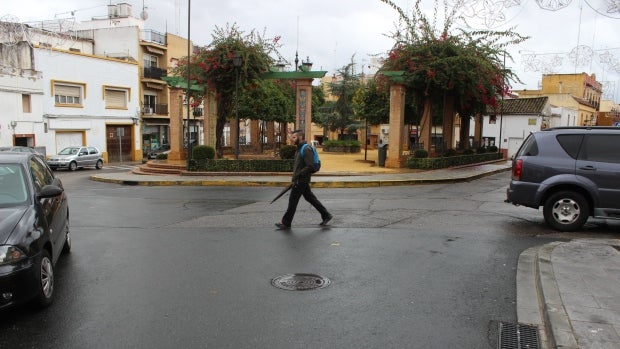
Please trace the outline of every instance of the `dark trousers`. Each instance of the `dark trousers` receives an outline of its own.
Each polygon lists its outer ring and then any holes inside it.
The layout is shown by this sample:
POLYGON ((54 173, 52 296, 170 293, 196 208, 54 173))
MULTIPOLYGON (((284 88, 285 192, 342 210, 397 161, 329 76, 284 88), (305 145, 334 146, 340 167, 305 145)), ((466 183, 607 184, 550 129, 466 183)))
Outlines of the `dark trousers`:
POLYGON ((307 202, 308 202, 321 214, 321 218, 323 219, 329 216, 329 212, 327 210, 311 191, 309 183, 295 183, 292 188, 289 199, 288 207, 282 219, 282 223, 287 226, 291 226, 292 221, 296 211, 297 205, 302 195, 307 202))

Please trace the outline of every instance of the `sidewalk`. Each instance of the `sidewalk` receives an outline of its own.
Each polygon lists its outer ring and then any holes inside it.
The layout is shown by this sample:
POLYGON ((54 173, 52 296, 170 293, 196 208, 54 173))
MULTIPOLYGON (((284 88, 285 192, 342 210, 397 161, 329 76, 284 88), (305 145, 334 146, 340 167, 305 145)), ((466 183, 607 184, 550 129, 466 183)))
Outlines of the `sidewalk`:
MULTIPOLYGON (((576 239, 569 242, 557 242, 531 248, 523 252, 519 259, 517 274, 517 314, 519 323, 538 326, 541 348, 587 349, 591 348, 612 349, 620 348, 620 239, 576 239)), ((510 170, 510 162, 506 161, 430 171, 420 171, 405 169, 391 169, 375 166, 376 150, 367 154, 331 154, 321 153, 322 170, 312 177, 312 188, 348 188, 443 183, 467 181, 510 170)), ((199 186, 284 186, 290 182, 290 174, 268 175, 214 175, 210 176, 174 175, 141 175, 130 172, 110 173, 101 172, 90 179, 127 185, 164 186, 178 185, 199 186)))

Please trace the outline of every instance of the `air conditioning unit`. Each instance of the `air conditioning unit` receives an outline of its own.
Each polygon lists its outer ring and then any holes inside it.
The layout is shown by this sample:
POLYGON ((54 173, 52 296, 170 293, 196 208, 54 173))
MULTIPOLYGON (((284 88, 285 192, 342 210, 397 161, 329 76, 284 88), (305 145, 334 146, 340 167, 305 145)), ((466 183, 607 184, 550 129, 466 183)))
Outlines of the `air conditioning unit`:
POLYGON ((388 132, 389 131, 385 128, 381 128, 381 133, 383 134, 387 134, 388 132))
POLYGON ((147 107, 145 107, 143 112, 148 115, 153 114, 153 108, 147 107))

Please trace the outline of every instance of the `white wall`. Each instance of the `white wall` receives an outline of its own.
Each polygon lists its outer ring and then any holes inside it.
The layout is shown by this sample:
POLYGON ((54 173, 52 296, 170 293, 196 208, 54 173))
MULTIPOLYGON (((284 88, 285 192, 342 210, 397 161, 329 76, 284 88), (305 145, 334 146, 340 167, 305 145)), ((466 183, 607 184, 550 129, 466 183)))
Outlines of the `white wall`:
MULTIPOLYGON (((49 133, 53 135, 60 130, 79 130, 85 132, 88 145, 95 146, 106 152, 106 124, 132 124, 139 108, 139 73, 137 64, 84 55, 51 51, 43 49, 35 49, 35 60, 39 69, 43 72, 43 87, 44 97, 42 102, 43 118, 48 123, 49 133), (82 102, 83 107, 56 107, 54 97, 52 93, 52 80, 59 80, 86 84, 85 97, 82 102), (130 96, 127 109, 105 109, 104 85, 130 88, 130 96)), ((140 149, 140 142, 139 127, 135 128, 133 149, 140 149)), ((57 152, 55 139, 51 138, 47 143, 49 155, 57 152)))

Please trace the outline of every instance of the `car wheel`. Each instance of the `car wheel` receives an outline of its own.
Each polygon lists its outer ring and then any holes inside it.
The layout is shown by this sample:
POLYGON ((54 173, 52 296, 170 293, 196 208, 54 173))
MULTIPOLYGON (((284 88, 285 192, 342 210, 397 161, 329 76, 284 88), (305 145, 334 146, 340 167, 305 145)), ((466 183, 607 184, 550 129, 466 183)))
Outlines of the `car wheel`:
POLYGON ((103 166, 103 162, 102 160, 98 160, 96 163, 96 169, 101 169, 103 166))
POLYGON ((62 252, 63 254, 67 254, 70 253, 71 249, 71 238, 69 222, 69 218, 67 216, 67 222, 65 232, 65 242, 63 246, 62 252))
POLYGON ((589 216, 589 205, 585 198, 579 193, 571 191, 561 191, 550 196, 546 201, 543 210, 545 220, 549 226, 558 231, 573 231, 581 228, 585 223, 589 216))
POLYGON ((38 293, 36 299, 35 299, 38 306, 43 307, 50 305, 52 303, 54 292, 54 269, 50 255, 47 250, 43 250, 41 259, 38 265, 37 275, 39 279, 38 282, 38 293))
POLYGON ((69 170, 71 171, 75 171, 77 168, 77 163, 75 162, 71 162, 69 165, 69 170))

